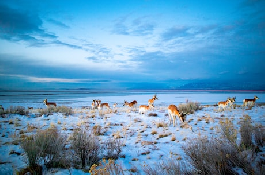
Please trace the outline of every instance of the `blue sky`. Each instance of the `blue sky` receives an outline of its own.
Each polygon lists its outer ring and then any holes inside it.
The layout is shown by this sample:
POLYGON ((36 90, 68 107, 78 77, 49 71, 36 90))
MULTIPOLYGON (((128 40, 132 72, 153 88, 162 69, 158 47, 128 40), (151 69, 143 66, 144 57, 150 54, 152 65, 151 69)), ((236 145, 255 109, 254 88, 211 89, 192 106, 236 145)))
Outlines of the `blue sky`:
POLYGON ((43 1, 27 0, 0 1, 0 89, 36 89, 47 88, 51 89, 66 88, 122 89, 173 89, 188 84, 205 82, 212 83, 237 84, 239 89, 246 84, 253 84, 264 87, 265 83, 265 12, 263 8, 265 4, 265 0, 222 0, 206 1, 189 0, 185 1, 175 0, 79 0, 72 1, 68 0, 47 0, 43 1))

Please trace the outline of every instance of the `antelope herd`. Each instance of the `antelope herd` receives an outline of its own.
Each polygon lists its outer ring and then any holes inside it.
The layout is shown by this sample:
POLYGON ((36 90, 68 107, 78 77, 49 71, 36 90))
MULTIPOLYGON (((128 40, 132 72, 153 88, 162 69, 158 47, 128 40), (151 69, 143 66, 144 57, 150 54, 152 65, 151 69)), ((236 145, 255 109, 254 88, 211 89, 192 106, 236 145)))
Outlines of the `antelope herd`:
POLYGON ((235 102, 236 98, 237 97, 232 97, 234 98, 227 98, 227 100, 225 101, 218 102, 218 106, 220 110, 222 108, 224 111, 227 106, 228 106, 232 107, 234 102, 235 102))
MULTIPOLYGON (((168 115, 170 123, 171 124, 172 122, 174 127, 176 124, 176 118, 178 117, 181 122, 185 122, 186 114, 182 112, 180 112, 178 108, 174 105, 172 104, 168 106, 168 115)), ((154 101, 158 99, 156 94, 152 97, 153 98, 148 100, 148 105, 140 105, 139 108, 139 114, 146 114, 146 113, 154 108, 154 101)), ((224 110, 228 107, 234 107, 234 104, 236 100, 236 97, 230 98, 230 97, 225 101, 221 101, 217 103, 219 111, 220 110, 224 110)), ((101 100, 93 100, 91 105, 91 109, 93 110, 98 109, 98 110, 102 110, 105 108, 109 110, 110 109, 111 109, 109 104, 107 103, 101 103, 101 100)), ((244 99, 243 102, 243 107, 249 106, 250 107, 254 106, 257 99, 260 99, 256 96, 255 95, 253 99, 244 99)), ((124 101, 123 106, 127 106, 132 109, 137 107, 137 102, 138 101, 134 100, 130 102, 124 101)), ((52 106, 57 106, 57 104, 53 102, 48 102, 46 98, 43 102, 47 107, 52 106)), ((118 103, 114 103, 113 105, 113 109, 117 109, 118 103)))

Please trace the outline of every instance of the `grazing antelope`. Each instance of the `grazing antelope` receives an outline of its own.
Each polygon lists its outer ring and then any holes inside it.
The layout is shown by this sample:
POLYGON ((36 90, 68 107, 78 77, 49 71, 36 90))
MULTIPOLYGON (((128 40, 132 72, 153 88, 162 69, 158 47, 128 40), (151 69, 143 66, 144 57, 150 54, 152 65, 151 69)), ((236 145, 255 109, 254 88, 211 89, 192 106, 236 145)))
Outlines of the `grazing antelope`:
POLYGON ((223 110, 227 107, 230 102, 231 104, 231 99, 229 98, 225 101, 218 102, 218 106, 220 110, 221 107, 223 110))
POLYGON ((249 106, 247 105, 254 106, 256 100, 259 99, 257 96, 254 96, 254 99, 244 99, 243 102, 243 106, 249 106))
POLYGON ((135 100, 131 102, 130 103, 126 101, 125 100, 123 106, 126 106, 133 107, 137 105, 137 101, 135 100))
POLYGON ((98 109, 101 110, 102 108, 102 111, 105 106, 107 108, 110 109, 110 107, 108 103, 101 103, 101 100, 98 100, 98 109))
POLYGON ((55 106, 56 108, 57 104, 53 102, 48 102, 47 99, 44 99, 43 103, 48 107, 51 106, 55 106))
POLYGON ((156 93, 151 100, 150 98, 148 101, 148 104, 151 105, 153 104, 155 100, 158 100, 157 95, 156 97, 156 93))
POLYGON ((186 114, 182 112, 180 113, 178 109, 175 105, 169 105, 168 108, 168 112, 170 123, 170 125, 173 120, 173 126, 175 126, 176 121, 176 117, 177 115, 182 123, 183 121, 184 123, 185 119, 186 114))
POLYGON ((154 107, 152 103, 151 105, 146 106, 148 105, 140 105, 139 108, 139 114, 143 114, 144 113, 145 115, 147 111, 154 107))

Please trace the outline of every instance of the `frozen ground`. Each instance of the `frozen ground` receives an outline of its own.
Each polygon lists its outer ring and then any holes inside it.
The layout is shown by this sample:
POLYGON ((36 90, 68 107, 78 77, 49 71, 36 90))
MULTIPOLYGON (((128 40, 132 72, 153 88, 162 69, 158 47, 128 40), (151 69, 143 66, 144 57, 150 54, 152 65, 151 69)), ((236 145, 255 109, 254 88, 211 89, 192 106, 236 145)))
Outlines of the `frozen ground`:
MULTIPOLYGON (((157 127, 158 122, 168 124, 167 107, 170 104, 178 105, 186 102, 186 100, 199 102, 203 105, 213 105, 220 101, 224 101, 228 97, 236 97, 237 104, 242 105, 243 98, 253 98, 256 94, 260 99, 256 102, 263 103, 265 95, 264 93, 224 93, 172 92, 156 93, 159 99, 155 103, 155 109, 148 113, 157 113, 157 116, 140 115, 137 111, 130 111, 127 107, 123 107, 124 100, 130 101, 137 100, 139 105, 146 104, 155 92, 133 92, 135 93, 103 94, 73 94, 54 95, 41 93, 36 95, 22 93, 22 94, 11 96, 7 94, 6 96, 1 96, 0 103, 5 108, 12 106, 34 107, 29 116, 13 115, 6 115, 6 117, 0 119, 1 136, 0 141, 0 174, 12 174, 19 169, 26 168, 24 151, 15 143, 15 138, 19 137, 20 130, 27 130, 28 125, 35 126, 39 129, 45 129, 55 124, 62 132, 71 135, 72 129, 78 126, 84 126, 91 127, 99 124, 106 131, 104 135, 99 136, 102 142, 107 138, 120 135, 123 143, 127 146, 123 146, 122 153, 126 156, 117 160, 127 169, 135 167, 140 167, 144 164, 151 164, 156 163, 161 160, 173 159, 180 160, 186 158, 182 148, 186 143, 187 139, 196 137, 202 135, 218 137, 218 131, 217 127, 220 120, 227 117, 237 126, 239 122, 245 114, 249 115, 255 123, 265 126, 265 106, 255 106, 250 110, 246 110, 241 107, 234 109, 228 109, 224 111, 218 111, 218 107, 213 106, 205 107, 201 110, 187 116, 186 124, 179 123, 176 127, 171 126, 157 127), (57 102, 59 106, 62 105, 73 107, 74 114, 69 116, 62 114, 45 115, 38 117, 34 114, 37 108, 47 108, 41 103, 45 97, 50 101, 57 102), (115 113, 109 113, 105 111, 102 116, 98 110, 93 111, 86 106, 90 106, 93 99, 99 99, 103 102, 107 102, 111 104, 118 103, 115 113), (90 117, 95 114, 95 117, 90 117), (172 139, 174 136, 176 140, 172 139)), ((53 174, 70 174, 69 170, 56 170, 53 174)), ((71 174, 86 174, 80 170, 71 169, 71 174)))

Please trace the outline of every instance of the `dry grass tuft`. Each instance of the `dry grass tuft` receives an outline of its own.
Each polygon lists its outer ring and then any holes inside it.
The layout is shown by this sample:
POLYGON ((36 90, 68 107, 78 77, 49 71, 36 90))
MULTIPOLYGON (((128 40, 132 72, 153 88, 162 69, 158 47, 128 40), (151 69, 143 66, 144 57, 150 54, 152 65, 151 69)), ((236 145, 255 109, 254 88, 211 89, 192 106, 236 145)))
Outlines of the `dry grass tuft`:
POLYGON ((159 122, 155 122, 155 123, 157 127, 157 128, 162 127, 168 127, 168 125, 163 121, 157 121, 159 122))
POLYGON ((134 122, 137 123, 137 122, 141 122, 143 121, 139 118, 134 118, 134 122))
POLYGON ((142 146, 147 145, 153 145, 155 143, 151 141, 142 141, 141 144, 142 146))
POLYGON ((116 163, 115 162, 115 161, 111 159, 105 160, 107 159, 103 159, 103 160, 99 162, 99 165, 93 164, 90 168, 88 172, 89 173, 92 175, 99 175, 97 174, 108 175, 112 174, 115 175, 113 174, 121 175, 125 174, 125 173, 121 165, 116 163))
POLYGON ((151 134, 153 135, 157 134, 157 131, 156 130, 152 130, 151 134))
POLYGON ((92 132, 93 134, 97 136, 102 135, 106 134, 105 133, 105 129, 100 126, 101 125, 95 125, 94 127, 93 125, 92 132))
POLYGON ((171 141, 176 141, 176 136, 173 134, 172 133, 171 141))

